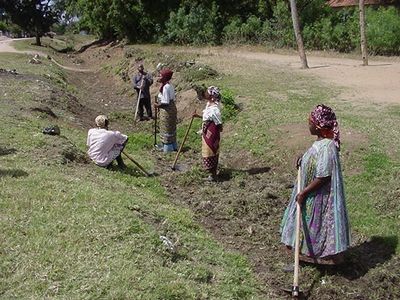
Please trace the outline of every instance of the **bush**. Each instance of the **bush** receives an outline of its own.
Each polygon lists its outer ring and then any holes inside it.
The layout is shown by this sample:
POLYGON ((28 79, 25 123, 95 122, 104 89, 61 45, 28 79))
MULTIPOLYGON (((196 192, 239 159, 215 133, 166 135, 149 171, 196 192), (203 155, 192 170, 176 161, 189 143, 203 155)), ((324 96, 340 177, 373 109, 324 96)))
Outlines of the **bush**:
POLYGON ((218 41, 217 26, 219 18, 218 13, 218 6, 213 2, 211 8, 207 8, 202 4, 191 6, 183 6, 179 8, 177 12, 171 12, 170 17, 166 24, 165 34, 161 37, 160 42, 165 43, 190 44, 200 45, 203 44, 216 44, 218 41))
POLYGON ((187 82, 194 82, 201 81, 206 79, 213 78, 217 77, 219 75, 218 72, 207 65, 193 65, 183 70, 182 75, 183 79, 187 82))
POLYGON ((235 97, 233 91, 232 91, 228 89, 222 89, 221 94, 221 101, 223 105, 222 113, 222 117, 224 121, 225 122, 232 119, 238 114, 239 110, 238 106, 235 102, 235 97))
POLYGON ((342 9, 338 11, 333 11, 322 18, 311 24, 306 25, 303 31, 303 35, 306 47, 310 49, 327 50, 335 50, 345 52, 351 51, 357 48, 359 44, 359 27, 357 11, 352 8, 348 9, 342 9))
POLYGON ((394 7, 380 7, 379 9, 375 10, 371 8, 368 8, 366 13, 367 19, 367 34, 368 48, 376 54, 393 54, 397 55, 400 54, 400 15, 398 10, 394 7))
POLYGON ((294 35, 292 22, 290 13, 287 2, 282 0, 278 0, 273 10, 273 19, 271 20, 271 24, 273 33, 272 42, 278 47, 295 47, 295 39, 294 35))

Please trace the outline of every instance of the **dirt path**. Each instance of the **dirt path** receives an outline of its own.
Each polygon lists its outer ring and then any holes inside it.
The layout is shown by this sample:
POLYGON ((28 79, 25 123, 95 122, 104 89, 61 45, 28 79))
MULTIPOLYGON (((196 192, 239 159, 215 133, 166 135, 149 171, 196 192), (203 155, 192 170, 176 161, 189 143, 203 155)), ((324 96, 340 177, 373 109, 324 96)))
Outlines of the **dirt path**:
MULTIPOLYGON (((13 41, 22 40, 29 40, 32 38, 23 38, 19 39, 6 39, 0 40, 0 53, 4 52, 15 53, 21 53, 25 54, 36 55, 37 54, 41 56, 45 57, 49 56, 46 53, 38 51, 20 51, 15 49, 11 44, 13 41)), ((76 72, 83 72, 87 73, 89 72, 93 72, 93 70, 91 69, 84 69, 76 68, 65 66, 59 63, 53 58, 51 56, 51 61, 60 67, 66 70, 76 72)))
POLYGON ((207 52, 223 57, 228 55, 247 60, 256 60, 260 62, 280 68, 289 68, 301 74, 314 76, 319 78, 326 83, 335 85, 338 89, 342 90, 341 97, 345 100, 354 101, 362 103, 396 104, 400 104, 400 58, 370 59, 369 66, 365 67, 361 65, 361 61, 347 58, 327 57, 318 56, 318 54, 308 54, 309 70, 300 70, 301 64, 297 55, 285 55, 261 52, 256 52, 242 49, 232 50, 211 49, 207 52))

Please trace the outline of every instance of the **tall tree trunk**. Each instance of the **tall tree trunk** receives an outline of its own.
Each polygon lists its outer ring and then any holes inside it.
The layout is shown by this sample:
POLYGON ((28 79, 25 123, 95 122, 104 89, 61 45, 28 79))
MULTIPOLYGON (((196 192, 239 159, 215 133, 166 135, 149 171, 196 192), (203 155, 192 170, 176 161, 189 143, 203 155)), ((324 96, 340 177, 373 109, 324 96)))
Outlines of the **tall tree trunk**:
POLYGON ((41 44, 40 35, 37 31, 35 36, 36 38, 36 44, 37 46, 41 46, 41 44))
POLYGON ((364 0, 359 0, 359 15, 360 29, 361 47, 361 51, 363 63, 364 67, 368 65, 368 52, 366 35, 365 30, 366 24, 365 11, 364 0))
POLYGON ((300 28, 298 14, 297 10, 296 1, 294 0, 290 0, 291 13, 293 24, 294 31, 298 48, 298 50, 302 65, 302 68, 308 68, 307 58, 305 53, 303 40, 300 28))

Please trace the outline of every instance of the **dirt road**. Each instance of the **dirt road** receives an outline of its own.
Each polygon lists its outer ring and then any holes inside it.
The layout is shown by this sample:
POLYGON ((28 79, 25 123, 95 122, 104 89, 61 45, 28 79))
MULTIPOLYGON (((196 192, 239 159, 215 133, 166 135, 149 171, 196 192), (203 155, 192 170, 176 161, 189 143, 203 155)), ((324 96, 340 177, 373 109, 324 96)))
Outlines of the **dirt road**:
MULTIPOLYGON (((309 75, 318 77, 328 84, 332 84, 342 90, 341 97, 345 100, 373 103, 400 104, 400 62, 399 58, 394 59, 390 58, 376 60, 370 59, 369 66, 365 67, 361 65, 361 60, 350 59, 346 58, 336 58, 318 56, 314 54, 308 55, 308 60, 310 69, 306 70, 300 70, 301 64, 298 55, 285 55, 257 52, 252 52, 239 50, 237 51, 229 52, 229 55, 234 55, 241 59, 255 60, 275 66, 279 68, 290 68, 304 75, 309 75)), ((217 53, 221 56, 226 54, 217 53)))
MULTIPOLYGON (((5 38, 1 39, 0 40, 0 53, 4 52, 17 53, 29 54, 33 55, 37 54, 44 57, 48 57, 46 56, 48 55, 43 52, 37 51, 20 51, 15 49, 11 44, 13 41, 20 40, 28 40, 32 38, 30 38, 12 39, 5 38)), ((69 71, 82 72, 93 72, 93 70, 89 69, 84 69, 69 67, 62 65, 59 63, 53 58, 51 58, 52 62, 64 69, 69 71)))

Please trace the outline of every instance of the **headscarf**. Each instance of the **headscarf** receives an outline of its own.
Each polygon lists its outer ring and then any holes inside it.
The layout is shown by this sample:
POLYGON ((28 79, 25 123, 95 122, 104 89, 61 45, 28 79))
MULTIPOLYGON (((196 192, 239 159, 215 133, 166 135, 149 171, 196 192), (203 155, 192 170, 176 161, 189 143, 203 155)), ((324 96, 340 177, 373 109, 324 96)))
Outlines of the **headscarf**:
POLYGON ((337 120, 334 111, 330 107, 323 105, 325 104, 321 104, 316 106, 310 115, 310 120, 320 131, 322 137, 327 138, 333 139, 338 150, 340 150, 340 134, 337 120))
POLYGON ((207 88, 207 93, 212 96, 211 97, 214 102, 219 102, 221 97, 220 93, 219 88, 214 86, 211 86, 207 88))
POLYGON ((160 77, 161 75, 160 81, 162 84, 160 88, 160 92, 162 93, 165 85, 166 84, 171 80, 173 73, 173 71, 167 68, 165 68, 160 71, 160 77))
POLYGON ((96 117, 95 122, 97 127, 102 128, 106 128, 106 123, 108 120, 107 116, 103 115, 100 115, 96 117))

